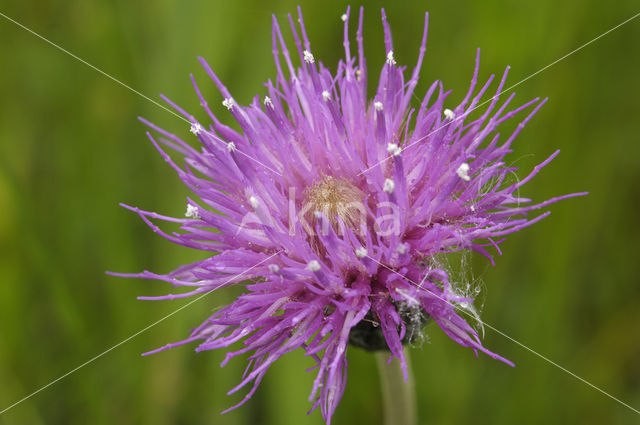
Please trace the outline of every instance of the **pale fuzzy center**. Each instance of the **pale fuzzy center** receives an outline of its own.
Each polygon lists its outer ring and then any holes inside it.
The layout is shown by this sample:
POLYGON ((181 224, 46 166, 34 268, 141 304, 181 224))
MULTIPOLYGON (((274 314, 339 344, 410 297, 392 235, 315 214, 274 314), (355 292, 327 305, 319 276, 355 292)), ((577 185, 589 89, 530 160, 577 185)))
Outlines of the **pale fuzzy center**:
POLYGON ((364 193, 348 181, 343 179, 325 176, 308 190, 303 205, 303 209, 306 213, 309 222, 315 229, 315 225, 318 221, 317 212, 322 213, 329 221, 334 229, 339 230, 339 220, 354 231, 359 232, 361 226, 364 222, 366 215, 366 211, 363 204, 364 198, 364 193))

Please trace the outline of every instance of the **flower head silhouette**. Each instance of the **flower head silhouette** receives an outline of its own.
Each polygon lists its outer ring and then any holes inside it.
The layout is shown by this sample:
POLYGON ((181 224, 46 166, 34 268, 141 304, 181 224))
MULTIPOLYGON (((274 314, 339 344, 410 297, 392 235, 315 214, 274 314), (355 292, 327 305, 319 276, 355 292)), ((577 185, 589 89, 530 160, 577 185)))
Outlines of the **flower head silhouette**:
POLYGON ((196 197, 188 199, 186 218, 173 218, 129 207, 157 232, 174 243, 212 253, 210 257, 162 275, 149 272, 127 275, 162 280, 187 290, 181 293, 143 299, 170 299, 207 293, 235 284, 245 289, 236 300, 207 318, 188 338, 155 351, 199 340, 198 351, 222 348, 243 340, 242 348, 227 354, 223 364, 238 355, 249 353, 249 365, 239 384, 229 392, 251 386, 241 405, 252 395, 270 366, 284 354, 300 348, 317 362, 315 381, 311 392, 312 410, 319 406, 328 424, 345 389, 347 374, 347 348, 350 343, 370 350, 387 349, 404 364, 403 344, 414 340, 426 322, 432 320, 455 342, 509 364, 513 363, 483 347, 477 332, 460 313, 477 318, 472 296, 449 281, 448 271, 435 260, 435 256, 461 250, 474 250, 493 260, 487 246, 497 249, 502 237, 537 222, 549 212, 527 219, 527 214, 573 194, 535 204, 517 195, 519 189, 556 155, 557 151, 520 181, 508 185, 505 178, 516 169, 504 164, 513 140, 546 100, 535 99, 509 111, 513 95, 498 104, 507 74, 506 70, 480 117, 469 118, 491 86, 493 77, 476 92, 478 60, 468 93, 458 105, 445 110, 448 94, 438 80, 432 84, 419 104, 411 105, 426 47, 427 17, 417 64, 407 81, 395 58, 389 26, 382 11, 386 58, 373 99, 367 97, 368 72, 363 51, 363 15, 360 9, 357 33, 357 56, 352 56, 349 35, 349 10, 343 15, 345 56, 334 74, 314 57, 299 10, 299 27, 289 15, 297 60, 289 52, 274 16, 272 37, 277 79, 266 82, 266 95, 245 106, 238 104, 203 58, 199 60, 221 93, 224 105, 242 130, 234 131, 213 114, 192 77, 195 90, 212 124, 199 123, 192 115, 165 99, 192 124, 191 130, 199 142, 198 148, 142 119, 159 137, 148 137, 196 197), (530 111, 506 140, 501 140, 496 128, 525 109, 530 111), (158 219, 181 224, 182 232, 166 233, 153 223, 158 219), (165 152, 167 146, 184 158, 181 166, 165 152))

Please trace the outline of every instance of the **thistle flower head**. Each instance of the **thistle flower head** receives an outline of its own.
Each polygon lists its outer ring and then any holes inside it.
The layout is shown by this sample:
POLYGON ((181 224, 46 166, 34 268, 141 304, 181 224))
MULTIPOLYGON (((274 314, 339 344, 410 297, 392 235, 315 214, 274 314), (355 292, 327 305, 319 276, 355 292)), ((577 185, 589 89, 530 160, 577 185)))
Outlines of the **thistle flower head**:
POLYGON ((250 386, 242 405, 253 393, 271 365, 286 353, 300 348, 318 364, 311 394, 312 410, 319 406, 328 424, 345 389, 347 373, 347 348, 350 343, 370 350, 386 349, 404 364, 403 344, 412 341, 427 321, 434 321, 453 341, 511 365, 510 361, 484 348, 473 325, 473 299, 455 288, 446 269, 433 259, 438 255, 463 250, 477 251, 493 262, 488 246, 497 248, 503 237, 541 220, 548 212, 531 219, 526 214, 572 194, 536 204, 515 195, 557 152, 517 183, 507 185, 505 177, 516 169, 504 164, 514 138, 545 101, 536 99, 509 110, 514 95, 500 103, 498 95, 505 85, 506 71, 480 117, 468 118, 490 88, 493 77, 477 89, 478 61, 467 94, 458 105, 451 105, 440 81, 433 82, 419 104, 411 105, 426 46, 427 15, 417 64, 409 76, 396 62, 389 26, 383 10, 384 60, 375 94, 369 100, 366 89, 369 76, 363 52, 362 8, 358 20, 356 56, 352 55, 349 35, 350 9, 343 15, 345 56, 334 74, 314 55, 299 11, 299 26, 288 16, 296 48, 289 51, 275 17, 272 36, 277 77, 248 105, 239 104, 204 60, 202 65, 221 93, 221 101, 242 130, 234 131, 213 114, 192 77, 195 91, 212 122, 203 124, 171 102, 172 106, 192 123, 188 142, 144 120, 159 137, 148 137, 195 195, 187 201, 186 217, 174 218, 130 207, 157 232, 174 243, 213 253, 210 257, 162 275, 145 272, 131 276, 163 280, 186 290, 156 299, 188 297, 240 284, 245 290, 234 302, 212 314, 183 341, 161 349, 199 340, 198 351, 222 348, 243 340, 242 348, 227 354, 223 363, 248 352, 250 365, 239 383, 231 392, 250 386), (524 110, 529 112, 506 140, 500 138, 495 129, 524 110), (182 232, 164 233, 151 219, 180 223, 182 232), (183 162, 173 160, 163 148, 167 146, 183 157, 183 162))

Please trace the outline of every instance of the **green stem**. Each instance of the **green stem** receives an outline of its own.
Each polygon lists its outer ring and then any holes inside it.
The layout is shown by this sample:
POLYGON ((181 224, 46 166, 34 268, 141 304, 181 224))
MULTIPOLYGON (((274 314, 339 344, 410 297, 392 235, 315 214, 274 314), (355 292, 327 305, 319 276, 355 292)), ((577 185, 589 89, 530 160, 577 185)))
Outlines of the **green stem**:
POLYGON ((380 379, 383 402, 384 422, 385 425, 416 425, 416 409, 414 385, 408 349, 404 349, 404 353, 409 380, 405 383, 400 361, 395 357, 390 364, 386 364, 391 353, 384 351, 375 353, 380 379))

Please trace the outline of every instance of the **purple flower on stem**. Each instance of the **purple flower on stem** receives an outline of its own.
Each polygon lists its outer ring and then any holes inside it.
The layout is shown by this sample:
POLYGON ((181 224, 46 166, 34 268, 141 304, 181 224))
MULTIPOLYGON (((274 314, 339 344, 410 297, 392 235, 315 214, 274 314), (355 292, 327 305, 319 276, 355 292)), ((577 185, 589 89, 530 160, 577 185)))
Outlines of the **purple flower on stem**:
POLYGON ((468 93, 459 105, 445 110, 448 94, 438 80, 431 85, 419 105, 411 105, 425 51, 427 32, 427 14, 417 63, 407 82, 394 56, 390 28, 382 11, 386 58, 373 99, 367 100, 367 69, 363 51, 363 13, 360 9, 357 34, 357 56, 352 56, 349 37, 349 10, 343 15, 345 60, 340 61, 335 75, 314 57, 299 10, 299 30, 289 15, 298 60, 292 58, 274 16, 272 37, 277 79, 266 83, 266 95, 245 106, 239 105, 203 58, 199 60, 221 93, 224 104, 243 131, 236 132, 214 116, 192 77, 194 88, 212 124, 203 124, 166 98, 167 102, 192 123, 191 130, 200 142, 198 148, 142 119, 160 137, 147 136, 196 196, 188 199, 186 218, 173 218, 131 207, 152 229, 174 243, 213 253, 209 258, 181 267, 166 275, 144 272, 127 276, 162 280, 187 290, 177 294, 141 299, 172 299, 203 294, 232 285, 242 285, 245 291, 231 304, 217 311, 183 340, 152 352, 199 340, 198 351, 222 348, 243 340, 242 349, 228 353, 223 363, 248 352, 249 365, 239 384, 228 393, 250 386, 242 405, 253 394, 270 366, 284 354, 300 348, 317 363, 315 381, 309 398, 328 424, 345 389, 347 373, 347 348, 350 343, 370 350, 385 349, 400 360, 406 373, 403 344, 413 341, 426 322, 432 319, 453 341, 513 366, 511 362, 483 347, 477 332, 460 313, 477 322, 472 298, 449 280, 448 271, 434 259, 438 255, 464 250, 477 251, 494 263, 487 247, 497 248, 503 237, 547 217, 549 211, 528 219, 529 212, 578 194, 565 195, 536 204, 518 196, 519 190, 559 153, 555 152, 516 184, 505 184, 506 176, 517 169, 505 165, 504 159, 518 133, 545 102, 537 98, 508 111, 513 94, 500 104, 498 97, 506 82, 507 68, 481 117, 468 118, 492 84, 493 76, 476 92, 478 60, 468 93), (501 123, 524 111, 530 111, 506 141, 495 131, 501 123), (166 233, 151 222, 157 219, 181 224, 182 233, 166 233), (163 149, 167 146, 185 158, 180 166, 163 149))

